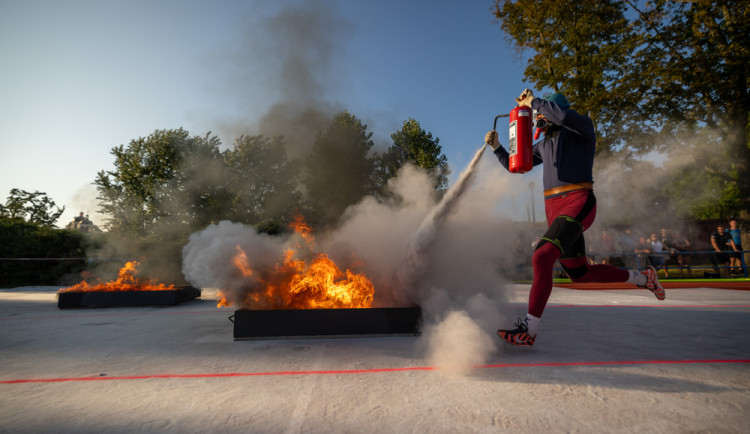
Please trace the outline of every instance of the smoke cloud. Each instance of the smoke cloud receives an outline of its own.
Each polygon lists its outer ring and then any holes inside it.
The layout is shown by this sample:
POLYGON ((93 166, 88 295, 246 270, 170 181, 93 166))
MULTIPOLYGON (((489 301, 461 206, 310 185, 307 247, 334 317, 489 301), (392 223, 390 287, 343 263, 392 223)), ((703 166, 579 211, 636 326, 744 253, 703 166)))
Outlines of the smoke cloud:
MULTIPOLYGON (((499 196, 514 201, 514 190, 529 194, 520 178, 503 175, 492 158, 483 158, 479 152, 476 160, 461 177, 467 182, 454 185, 462 194, 453 191, 446 194, 446 206, 440 208, 430 176, 422 169, 407 164, 389 183, 392 200, 383 203, 370 196, 348 208, 338 228, 326 234, 316 234, 316 246, 338 264, 357 264, 357 271, 368 275, 375 287, 374 307, 419 305, 423 308, 424 333, 420 344, 432 362, 453 372, 463 373, 484 362, 497 350, 494 331, 514 314, 508 306, 503 275, 500 266, 510 260, 509 247, 516 234, 514 227, 496 206, 499 196), (417 268, 407 279, 403 278, 405 266, 417 268), (452 358, 447 355, 451 353, 466 353, 464 357, 452 358)), ((253 228, 230 222, 221 222, 193 235, 183 250, 183 272, 187 281, 197 287, 222 289, 229 301, 240 305, 254 290, 252 280, 238 274, 232 263, 239 243, 253 268, 271 267, 281 259, 283 250, 295 240, 257 234, 253 228)))
POLYGON ((236 74, 224 83, 228 97, 239 105, 240 111, 252 114, 248 119, 216 119, 221 134, 230 137, 238 137, 250 130, 269 137, 285 136, 290 157, 297 158, 308 152, 320 127, 330 121, 333 114, 344 110, 344 105, 336 100, 335 95, 343 90, 348 75, 345 61, 347 48, 345 44, 353 35, 354 26, 338 14, 333 5, 317 2, 298 2, 269 15, 256 11, 242 23, 246 27, 245 36, 236 50, 228 55, 236 74))
MULTIPOLYGON (((716 161, 724 157, 724 145, 715 138, 719 135, 705 129, 700 135, 693 132, 685 132, 677 134, 668 139, 644 138, 644 146, 655 151, 645 156, 622 160, 622 156, 596 159, 594 167, 595 190, 598 202, 596 223, 586 232, 592 238, 604 228, 619 229, 630 228, 635 236, 647 235, 663 228, 680 231, 689 236, 690 222, 680 219, 694 204, 711 202, 717 199, 715 187, 700 177, 711 167, 722 167, 716 161), (682 188, 670 188, 678 182, 682 188)), ((695 247, 697 240, 690 240, 695 247)))
POLYGON ((246 297, 251 297, 259 288, 257 286, 259 274, 243 275, 234 262, 234 258, 240 250, 247 256, 246 262, 256 269, 271 269, 281 261, 284 250, 290 240, 257 233, 253 228, 237 223, 222 221, 190 236, 190 240, 183 250, 183 273, 187 281, 192 285, 199 288, 220 288, 230 304, 242 305, 246 297))
POLYGON ((427 354, 427 359, 431 366, 439 367, 451 374, 464 375, 470 372, 471 368, 484 363, 494 351, 494 343, 490 335, 483 331, 466 311, 450 311, 442 322, 429 326, 424 332, 428 343, 427 354))

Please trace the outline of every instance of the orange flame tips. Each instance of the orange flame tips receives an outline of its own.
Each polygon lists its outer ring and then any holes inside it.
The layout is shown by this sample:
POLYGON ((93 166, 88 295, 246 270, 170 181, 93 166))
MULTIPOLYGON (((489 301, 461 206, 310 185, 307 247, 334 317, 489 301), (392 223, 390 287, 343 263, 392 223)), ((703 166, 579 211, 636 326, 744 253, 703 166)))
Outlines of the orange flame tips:
POLYGON ((237 254, 233 258, 233 263, 235 266, 241 273, 244 277, 248 277, 252 275, 253 271, 250 267, 248 259, 246 254, 239 245, 236 246, 237 254))
MULTIPOLYGON (((302 309, 325 308, 366 308, 371 306, 374 296, 374 285, 365 275, 355 273, 348 269, 343 271, 324 253, 319 253, 309 262, 297 257, 298 253, 294 248, 285 250, 282 262, 268 270, 252 270, 246 255, 238 245, 236 254, 231 261, 245 278, 253 275, 258 281, 253 283, 254 289, 244 300, 245 307, 252 309, 302 309)), ((299 216, 290 226, 304 238, 308 251, 315 242, 311 229, 299 216)), ((231 305, 224 293, 220 292, 219 307, 231 305)))
POLYGON ((314 243, 314 239, 312 236, 312 228, 306 223, 301 215, 294 216, 294 221, 289 225, 294 231, 302 236, 306 243, 310 244, 314 243))
POLYGON ((118 278, 114 281, 103 283, 90 284, 86 281, 87 277, 80 283, 67 288, 62 289, 58 292, 91 292, 95 291, 100 292, 129 291, 149 291, 170 290, 174 290, 174 285, 166 285, 162 283, 156 283, 152 280, 144 279, 138 277, 137 265, 141 264, 137 261, 129 261, 118 271, 118 278))

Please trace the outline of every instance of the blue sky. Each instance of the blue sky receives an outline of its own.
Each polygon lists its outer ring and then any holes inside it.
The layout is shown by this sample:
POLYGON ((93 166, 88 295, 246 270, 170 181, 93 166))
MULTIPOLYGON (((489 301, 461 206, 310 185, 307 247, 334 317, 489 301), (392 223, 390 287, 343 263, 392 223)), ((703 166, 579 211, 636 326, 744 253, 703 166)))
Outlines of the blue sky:
MULTIPOLYGON (((314 90, 307 96, 346 109, 365 122, 378 143, 386 143, 406 118, 414 118, 440 141, 455 178, 481 144, 496 114, 509 112, 514 99, 528 84, 523 81, 524 62, 507 43, 491 12, 492 0, 415 1, 270 1, 74 0, 68 1, 0 0, 0 147, 0 201, 4 202, 11 188, 45 192, 66 211, 57 224, 62 226, 83 210, 97 219, 94 182, 98 171, 112 169, 111 149, 159 129, 183 128, 197 136, 212 131, 228 147, 238 133, 255 134, 251 127, 276 101, 297 98, 295 87, 283 85, 278 76, 278 60, 265 48, 276 37, 266 34, 282 8, 312 10, 324 17, 331 32, 325 56, 313 72, 314 90)), ((316 41, 300 41, 298 49, 316 41)))

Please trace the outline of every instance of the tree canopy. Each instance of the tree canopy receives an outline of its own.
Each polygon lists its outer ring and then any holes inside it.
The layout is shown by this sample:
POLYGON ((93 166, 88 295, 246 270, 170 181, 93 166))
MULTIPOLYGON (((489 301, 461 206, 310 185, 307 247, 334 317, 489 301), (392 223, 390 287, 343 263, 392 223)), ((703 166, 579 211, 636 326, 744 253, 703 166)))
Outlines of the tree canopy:
POLYGON ((301 198, 297 185, 297 163, 288 159, 283 137, 268 138, 263 136, 247 136, 243 135, 235 140, 233 147, 221 153, 227 172, 228 186, 233 196, 232 201, 226 209, 225 218, 252 225, 272 225, 276 230, 290 221, 290 215, 299 210, 301 198))
POLYGON ((367 127, 355 116, 347 112, 342 112, 334 115, 331 124, 317 135, 311 151, 302 164, 302 184, 306 190, 307 220, 316 227, 329 227, 336 223, 347 207, 356 203, 364 196, 377 192, 374 175, 376 159, 370 152, 374 145, 371 132, 367 132, 367 127))
POLYGON ((346 209, 368 195, 379 196, 388 180, 406 161, 423 167, 435 176, 435 189, 445 188, 448 170, 445 156, 440 155, 438 139, 421 129, 417 120, 409 119, 401 130, 392 135, 394 143, 383 158, 374 152, 372 134, 357 117, 347 112, 334 114, 329 123, 321 127, 309 153, 297 160, 288 158, 285 138, 259 135, 241 135, 224 151, 219 139, 209 133, 204 136, 192 136, 184 129, 160 130, 111 149, 114 160, 114 169, 99 172, 96 181, 100 211, 108 217, 104 223, 111 246, 106 256, 148 256, 141 269, 147 274, 155 270, 159 277, 178 281, 181 250, 190 234, 220 220, 229 220, 255 226, 260 231, 273 234, 288 230, 288 224, 296 214, 302 214, 313 227, 323 230, 333 228, 346 209))
POLYGON ((439 193, 443 193, 448 187, 448 182, 447 178, 450 173, 446 156, 442 153, 442 149, 439 143, 439 138, 433 138, 432 133, 425 131, 415 119, 411 118, 403 122, 402 129, 390 135, 394 144, 381 155, 379 163, 380 175, 383 179, 382 184, 390 178, 396 175, 398 171, 404 164, 409 163, 427 170, 434 180, 434 187, 439 193))
POLYGON ((60 208, 56 206, 55 202, 44 193, 38 191, 30 192, 16 188, 12 188, 4 206, 0 203, 0 217, 12 219, 22 219, 28 222, 48 227, 53 227, 55 223, 64 211, 65 207, 60 208))
POLYGON ((145 236, 153 233, 154 224, 166 216, 178 224, 210 221, 210 206, 221 186, 215 183, 217 172, 221 170, 220 162, 219 139, 215 137, 190 137, 188 132, 182 129, 172 130, 158 130, 147 137, 132 140, 127 147, 121 145, 112 149, 111 154, 115 157, 114 170, 99 172, 95 181, 101 211, 109 217, 107 227, 136 235, 145 236))

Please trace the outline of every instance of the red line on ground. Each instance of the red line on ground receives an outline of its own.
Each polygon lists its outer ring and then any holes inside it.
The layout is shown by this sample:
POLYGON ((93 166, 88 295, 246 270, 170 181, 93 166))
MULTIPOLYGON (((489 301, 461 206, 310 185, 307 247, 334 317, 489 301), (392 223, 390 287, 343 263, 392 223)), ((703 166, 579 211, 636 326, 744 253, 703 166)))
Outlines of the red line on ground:
MULTIPOLYGON (((439 367, 422 366, 421 367, 383 368, 345 370, 282 371, 190 374, 168 374, 125 376, 72 377, 54 378, 1 380, 0 384, 43 383, 75 382, 90 381, 110 381, 156 379, 180 379, 213 378, 270 376, 321 375, 369 374, 378 373, 416 371, 431 371, 443 369, 439 367)), ((523 363, 489 364, 474 367, 483 369, 492 368, 516 368, 586 366, 626 365, 661 364, 706 364, 729 363, 750 363, 750 359, 726 360, 714 359, 706 360, 656 360, 622 361, 576 362, 523 363)))

